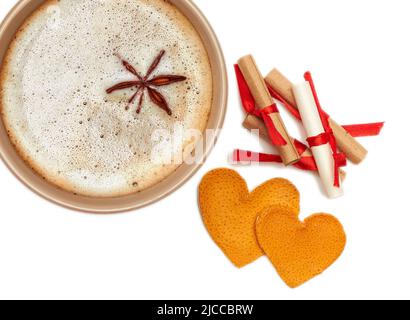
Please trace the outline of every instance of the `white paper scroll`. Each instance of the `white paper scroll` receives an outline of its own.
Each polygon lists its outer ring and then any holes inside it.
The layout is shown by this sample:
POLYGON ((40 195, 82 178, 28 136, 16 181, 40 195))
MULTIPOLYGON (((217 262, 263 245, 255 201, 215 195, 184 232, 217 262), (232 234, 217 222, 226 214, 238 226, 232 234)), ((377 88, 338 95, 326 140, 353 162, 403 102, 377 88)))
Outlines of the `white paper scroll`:
MULTIPOLYGON (((298 85, 293 85, 293 91, 303 123, 309 137, 315 137, 325 132, 318 109, 316 105, 314 96, 311 89, 309 82, 305 82, 298 85)), ((329 143, 327 144, 311 148, 316 162, 321 180, 324 188, 328 196, 333 199, 343 195, 343 188, 334 186, 334 176, 335 164, 331 147, 329 143)))

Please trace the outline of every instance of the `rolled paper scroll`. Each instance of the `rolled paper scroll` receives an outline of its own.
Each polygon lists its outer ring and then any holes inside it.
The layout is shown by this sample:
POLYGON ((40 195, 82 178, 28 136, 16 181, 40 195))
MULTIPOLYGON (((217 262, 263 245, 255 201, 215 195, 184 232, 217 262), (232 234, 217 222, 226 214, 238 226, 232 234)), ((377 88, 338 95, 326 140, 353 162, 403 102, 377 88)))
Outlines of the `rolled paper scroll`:
MULTIPOLYGON (((261 119, 257 117, 252 115, 248 115, 243 122, 243 126, 250 131, 257 130, 259 134, 260 138, 269 143, 270 141, 269 135, 264 123, 261 119)), ((300 162, 295 165, 302 169, 306 170, 312 167, 308 162, 309 158, 313 156, 310 148, 306 147, 303 152, 299 152, 301 158, 300 162)), ((347 173, 340 168, 340 176, 342 181, 344 181, 346 177, 347 173)), ((268 155, 266 158, 271 161, 264 161, 267 162, 275 162, 276 158, 272 155, 268 155)), ((301 142, 294 139, 295 145, 301 142)), ((257 157, 249 157, 252 159, 257 157)), ((317 166, 314 167, 317 169, 317 166)))
MULTIPOLYGON (((347 158, 354 163, 357 164, 361 163, 367 155, 367 150, 351 135, 341 126, 333 120, 329 118, 329 123, 333 131, 338 146, 341 151, 346 154, 347 158)), ((266 83, 285 101, 281 101, 288 104, 292 108, 298 109, 297 104, 293 94, 292 88, 293 84, 278 70, 274 68, 265 79, 266 83)))
POLYGON ((292 165, 300 160, 300 156, 294 144, 293 140, 289 135, 275 103, 271 96, 264 80, 252 56, 249 55, 244 57, 239 60, 238 65, 255 101, 256 106, 263 119, 272 144, 273 144, 277 147, 283 162, 286 165, 292 165))
POLYGON ((318 107, 316 103, 315 97, 309 82, 306 81, 298 85, 293 85, 293 92, 302 120, 304 126, 308 135, 308 141, 311 140, 311 150, 315 159, 320 177, 324 188, 329 198, 337 198, 343 195, 343 191, 339 181, 335 184, 336 161, 335 160, 333 151, 328 139, 326 139, 326 133, 318 107))

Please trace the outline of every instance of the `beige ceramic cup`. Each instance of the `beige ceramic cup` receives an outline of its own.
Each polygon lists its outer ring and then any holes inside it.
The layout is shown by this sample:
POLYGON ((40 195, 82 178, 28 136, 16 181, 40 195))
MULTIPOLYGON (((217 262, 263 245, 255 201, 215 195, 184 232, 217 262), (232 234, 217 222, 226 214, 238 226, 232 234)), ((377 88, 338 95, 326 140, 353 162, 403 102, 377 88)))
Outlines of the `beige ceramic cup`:
MULTIPOLYGON (((181 165, 173 174, 158 184, 142 192, 122 197, 108 198, 93 198, 76 195, 60 189, 44 180, 28 167, 25 162, 21 159, 10 142, 3 123, 0 120, 0 155, 4 162, 15 175, 19 179, 30 189, 48 200, 71 209, 88 212, 99 213, 110 213, 127 211, 143 207, 159 200, 174 192, 194 175, 211 151, 214 143, 208 143, 201 159, 192 165, 186 164, 181 165)), ((217 138, 217 131, 222 127, 225 115, 227 100, 227 82, 226 67, 222 51, 218 41, 209 23, 197 7, 189 0, 169 0, 190 20, 202 38, 208 53, 211 62, 213 81, 213 103, 207 129, 213 129, 208 141, 215 142, 217 138)), ((16 32, 29 15, 42 4, 44 0, 20 0, 7 16, 0 27, 0 62, 1 64, 10 43, 16 32)))

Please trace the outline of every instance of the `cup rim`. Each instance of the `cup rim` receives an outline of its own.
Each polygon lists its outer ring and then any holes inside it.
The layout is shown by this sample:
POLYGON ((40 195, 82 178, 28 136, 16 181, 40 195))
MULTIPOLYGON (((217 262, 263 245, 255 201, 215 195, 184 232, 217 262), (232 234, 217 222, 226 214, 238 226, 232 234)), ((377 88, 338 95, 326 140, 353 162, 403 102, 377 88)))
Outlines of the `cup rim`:
MULTIPOLYGON (((0 118, 0 157, 10 171, 19 180, 29 189, 43 198, 53 203, 72 210, 89 213, 117 213, 126 212, 142 208, 163 199, 179 189, 193 177, 206 161, 217 140, 217 131, 222 129, 226 115, 228 95, 228 85, 226 64, 221 46, 213 29, 201 10, 190 0, 168 0, 188 18, 201 37, 206 49, 211 63, 213 79, 213 101, 210 118, 208 120, 207 129, 214 129, 210 139, 212 143, 207 144, 204 152, 199 162, 191 165, 183 164, 162 181, 149 188, 138 193, 117 197, 88 197, 74 194, 64 190, 43 179, 29 167, 21 157, 17 154, 17 150, 12 146, 2 120, 0 118)), ((6 16, 0 25, 0 43, 4 43, 3 50, 0 54, 0 69, 2 66, 4 57, 11 41, 2 41, 6 35, 10 35, 10 28, 13 29, 12 37, 22 24, 16 20, 24 21, 39 6, 46 0, 19 0, 6 16), (21 14, 28 9, 29 13, 21 14)))

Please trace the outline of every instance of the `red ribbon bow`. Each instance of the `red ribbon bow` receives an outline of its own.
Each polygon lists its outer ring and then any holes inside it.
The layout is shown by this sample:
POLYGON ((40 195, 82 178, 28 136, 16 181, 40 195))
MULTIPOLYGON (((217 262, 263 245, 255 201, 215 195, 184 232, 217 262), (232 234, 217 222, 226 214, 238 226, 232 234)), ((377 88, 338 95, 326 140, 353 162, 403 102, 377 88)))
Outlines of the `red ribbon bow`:
POLYGON ((269 115, 276 113, 280 113, 275 103, 262 109, 263 110, 257 110, 254 98, 238 65, 235 65, 235 69, 238 85, 243 107, 244 107, 247 113, 262 118, 266 126, 273 145, 278 146, 282 146, 287 145, 287 142, 278 130, 269 115))
POLYGON ((340 187, 340 168, 347 165, 346 154, 338 152, 336 140, 333 131, 330 126, 329 121, 329 115, 325 113, 321 107, 312 77, 310 72, 306 72, 304 76, 305 80, 309 83, 315 100, 316 106, 320 115, 321 119, 325 132, 325 133, 320 135, 316 137, 312 137, 308 138, 308 142, 311 148, 312 147, 323 145, 329 143, 332 149, 333 156, 334 160, 334 187, 340 187))

